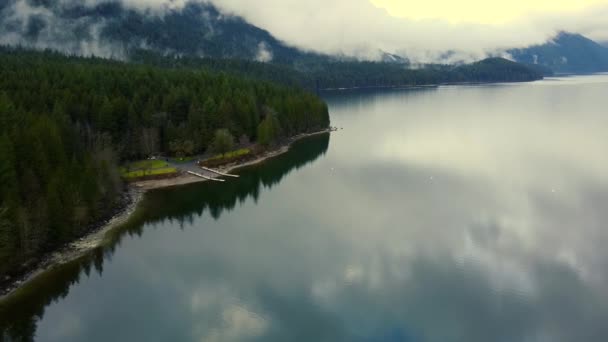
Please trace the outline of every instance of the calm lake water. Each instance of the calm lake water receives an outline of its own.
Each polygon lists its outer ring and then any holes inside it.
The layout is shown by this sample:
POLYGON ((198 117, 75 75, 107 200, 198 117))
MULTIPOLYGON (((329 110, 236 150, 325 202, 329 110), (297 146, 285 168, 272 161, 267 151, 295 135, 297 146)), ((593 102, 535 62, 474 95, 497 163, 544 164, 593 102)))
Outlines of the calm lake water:
POLYGON ((333 125, 345 129, 299 142, 290 152, 263 165, 241 171, 243 178, 222 184, 200 184, 149 193, 133 221, 114 236, 115 243, 46 275, 0 305, 0 328, 8 338, 60 341, 461 341, 608 341, 608 74, 554 79, 524 84, 440 87, 435 89, 346 92, 327 96, 333 125))

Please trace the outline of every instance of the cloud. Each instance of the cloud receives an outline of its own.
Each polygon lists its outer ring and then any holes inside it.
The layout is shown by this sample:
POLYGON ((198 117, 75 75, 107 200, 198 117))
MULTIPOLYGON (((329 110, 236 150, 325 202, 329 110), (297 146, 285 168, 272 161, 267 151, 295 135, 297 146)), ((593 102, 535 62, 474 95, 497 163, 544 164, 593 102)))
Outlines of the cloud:
POLYGON ((266 62, 271 62, 273 58, 273 54, 270 48, 266 42, 260 42, 258 45, 258 52, 256 56, 256 61, 261 62, 268 63, 266 62))
MULTIPOLYGON (((378 59, 385 52, 406 56, 414 62, 449 62, 477 60, 492 55, 499 55, 506 49, 545 42, 561 30, 577 32, 601 41, 608 41, 608 0, 593 0, 601 3, 578 10, 563 12, 535 11, 506 22, 491 24, 457 21, 446 19, 411 19, 391 15, 385 8, 378 7, 368 0, 255 0, 191 0, 201 3, 210 2, 228 14, 241 16, 254 25, 267 30, 276 37, 289 45, 316 52, 354 56, 363 59, 378 59)), ((109 18, 59 18, 57 10, 79 5, 91 8, 98 5, 118 2, 125 8, 152 16, 161 16, 169 11, 182 9, 190 0, 49 0, 55 10, 50 10, 35 6, 31 0, 9 0, 8 4, 0 5, 0 44, 23 44, 40 48, 51 47, 78 54, 94 54, 110 57, 125 56, 122 47, 101 41, 99 34, 109 18), (28 39, 28 32, 37 36, 36 40, 28 39)), ((260 43, 256 60, 271 61, 274 55, 266 43, 260 43)))
POLYGON ((302 48, 334 54, 339 53, 377 59, 380 50, 392 53, 405 54, 417 61, 432 61, 438 59, 447 51, 455 51, 456 59, 469 57, 475 59, 499 50, 515 47, 521 47, 544 42, 561 30, 569 30, 589 35, 593 38, 608 40, 608 2, 584 10, 558 14, 536 13, 502 24, 452 23, 446 20, 433 19, 415 20, 391 16, 386 10, 377 7, 367 0, 306 0, 260 0, 253 2, 246 0, 212 0, 215 5, 225 10, 243 17, 255 25, 266 29, 282 40, 302 48))
MULTIPOLYGON (((126 53, 122 47, 108 42, 103 42, 100 36, 103 29, 107 23, 107 18, 100 16, 89 16, 85 15, 72 17, 64 17, 58 14, 59 12, 76 7, 74 2, 69 0, 58 0, 50 3, 54 6, 35 6, 32 1, 22 0, 16 0, 3 4, 0 8, 0 44, 7 45, 18 45, 41 49, 54 49, 68 53, 89 56, 93 55, 121 59, 125 59, 126 53)), ((94 6, 98 1, 87 0, 77 5, 94 6)))

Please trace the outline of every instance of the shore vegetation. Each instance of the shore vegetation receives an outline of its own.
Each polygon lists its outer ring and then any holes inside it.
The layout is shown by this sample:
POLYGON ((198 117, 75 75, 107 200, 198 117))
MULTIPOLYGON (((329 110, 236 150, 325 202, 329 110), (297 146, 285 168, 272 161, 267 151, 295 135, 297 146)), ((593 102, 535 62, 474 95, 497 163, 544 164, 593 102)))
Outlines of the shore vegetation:
MULTIPOLYGON (((211 152, 216 132, 256 145, 260 126, 271 114, 280 127, 271 139, 283 139, 302 133, 317 131, 329 127, 329 117, 326 104, 317 96, 298 87, 291 87, 227 73, 191 68, 166 68, 144 64, 134 64, 96 58, 71 57, 51 52, 38 52, 3 47, 0 51, 0 171, 0 282, 8 282, 34 266, 40 257, 86 234, 105 222, 124 206, 125 180, 147 176, 173 174, 176 169, 161 161, 132 162, 160 155, 182 159, 211 152)), ((234 146, 225 143, 219 153, 225 154, 233 150, 234 146)))

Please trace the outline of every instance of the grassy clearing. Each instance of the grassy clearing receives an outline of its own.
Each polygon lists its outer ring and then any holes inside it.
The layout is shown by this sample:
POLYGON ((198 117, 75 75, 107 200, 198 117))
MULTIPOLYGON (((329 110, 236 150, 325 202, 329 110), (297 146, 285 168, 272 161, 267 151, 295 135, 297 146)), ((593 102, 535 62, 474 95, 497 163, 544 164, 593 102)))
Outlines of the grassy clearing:
POLYGON ((135 180, 142 177, 151 176, 170 175, 178 172, 177 168, 169 167, 168 163, 164 161, 160 160, 144 160, 131 163, 129 165, 121 167, 119 170, 123 178, 127 180, 135 180))
POLYGON ((137 170, 154 169, 163 168, 168 166, 168 163, 162 160, 141 160, 143 161, 139 161, 133 162, 125 167, 131 170, 137 170))
POLYGON ((245 148, 241 149, 226 153, 226 154, 221 155, 217 155, 206 160, 207 161, 215 161, 223 159, 230 159, 244 156, 249 154, 253 152, 249 149, 245 148))
POLYGON ((160 168, 147 170, 140 170, 123 173, 121 173, 123 178, 129 180, 133 180, 144 177, 148 176, 152 176, 169 175, 177 173, 179 171, 175 168, 168 167, 164 168, 160 168))

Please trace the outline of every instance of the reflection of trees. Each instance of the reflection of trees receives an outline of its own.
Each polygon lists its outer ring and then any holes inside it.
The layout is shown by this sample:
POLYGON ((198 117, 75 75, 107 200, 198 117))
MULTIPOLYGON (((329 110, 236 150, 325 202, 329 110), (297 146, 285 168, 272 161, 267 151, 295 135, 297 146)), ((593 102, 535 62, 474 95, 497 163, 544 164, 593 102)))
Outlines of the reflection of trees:
POLYGON ((88 255, 45 273, 40 276, 12 296, 0 303, 0 341, 29 341, 34 339, 38 319, 44 315, 45 308, 55 300, 67 297, 71 285, 78 283, 83 275, 88 276, 93 268, 101 275, 103 268, 104 257, 112 254, 125 234, 142 234, 144 224, 176 219, 181 223, 191 222, 206 210, 217 220, 225 210, 232 211, 238 202, 243 202, 250 196, 257 201, 262 187, 270 188, 278 183, 290 172, 312 162, 325 153, 329 145, 329 134, 323 134, 294 143, 290 152, 267 161, 260 165, 240 170, 241 178, 222 183, 207 182, 188 186, 151 192, 146 195, 140 207, 124 229, 116 231, 107 247, 97 249, 88 255))
POLYGON ((36 330, 37 320, 44 315, 44 311, 47 305, 60 298, 64 298, 68 295, 70 286, 79 283, 81 276, 89 276, 92 267, 101 275, 104 256, 104 249, 98 248, 88 255, 58 267, 52 271, 42 274, 34 281, 0 303, 0 341, 29 341, 34 340, 36 330))
POLYGON ((419 96, 423 93, 431 94, 437 90, 438 86, 424 86, 420 87, 407 87, 385 88, 373 88, 353 89, 342 91, 327 91, 322 93, 323 100, 326 100, 331 107, 350 106, 356 105, 369 104, 370 98, 371 96, 377 101, 393 98, 397 96, 401 98, 404 96, 419 96))
POLYGON ((224 183, 207 182, 195 185, 151 192, 145 198, 142 204, 141 222, 133 226, 141 227, 141 223, 152 223, 169 219, 176 219, 181 223, 192 222, 194 218, 203 214, 207 209, 213 218, 218 219, 225 210, 232 210, 238 202, 243 202, 250 196, 257 201, 262 187, 270 188, 278 183, 290 172, 316 160, 319 156, 325 153, 329 144, 329 133, 318 136, 311 137, 303 141, 296 142, 292 147, 290 152, 267 161, 259 166, 251 167, 240 172, 241 176, 239 179, 230 179, 224 183))

